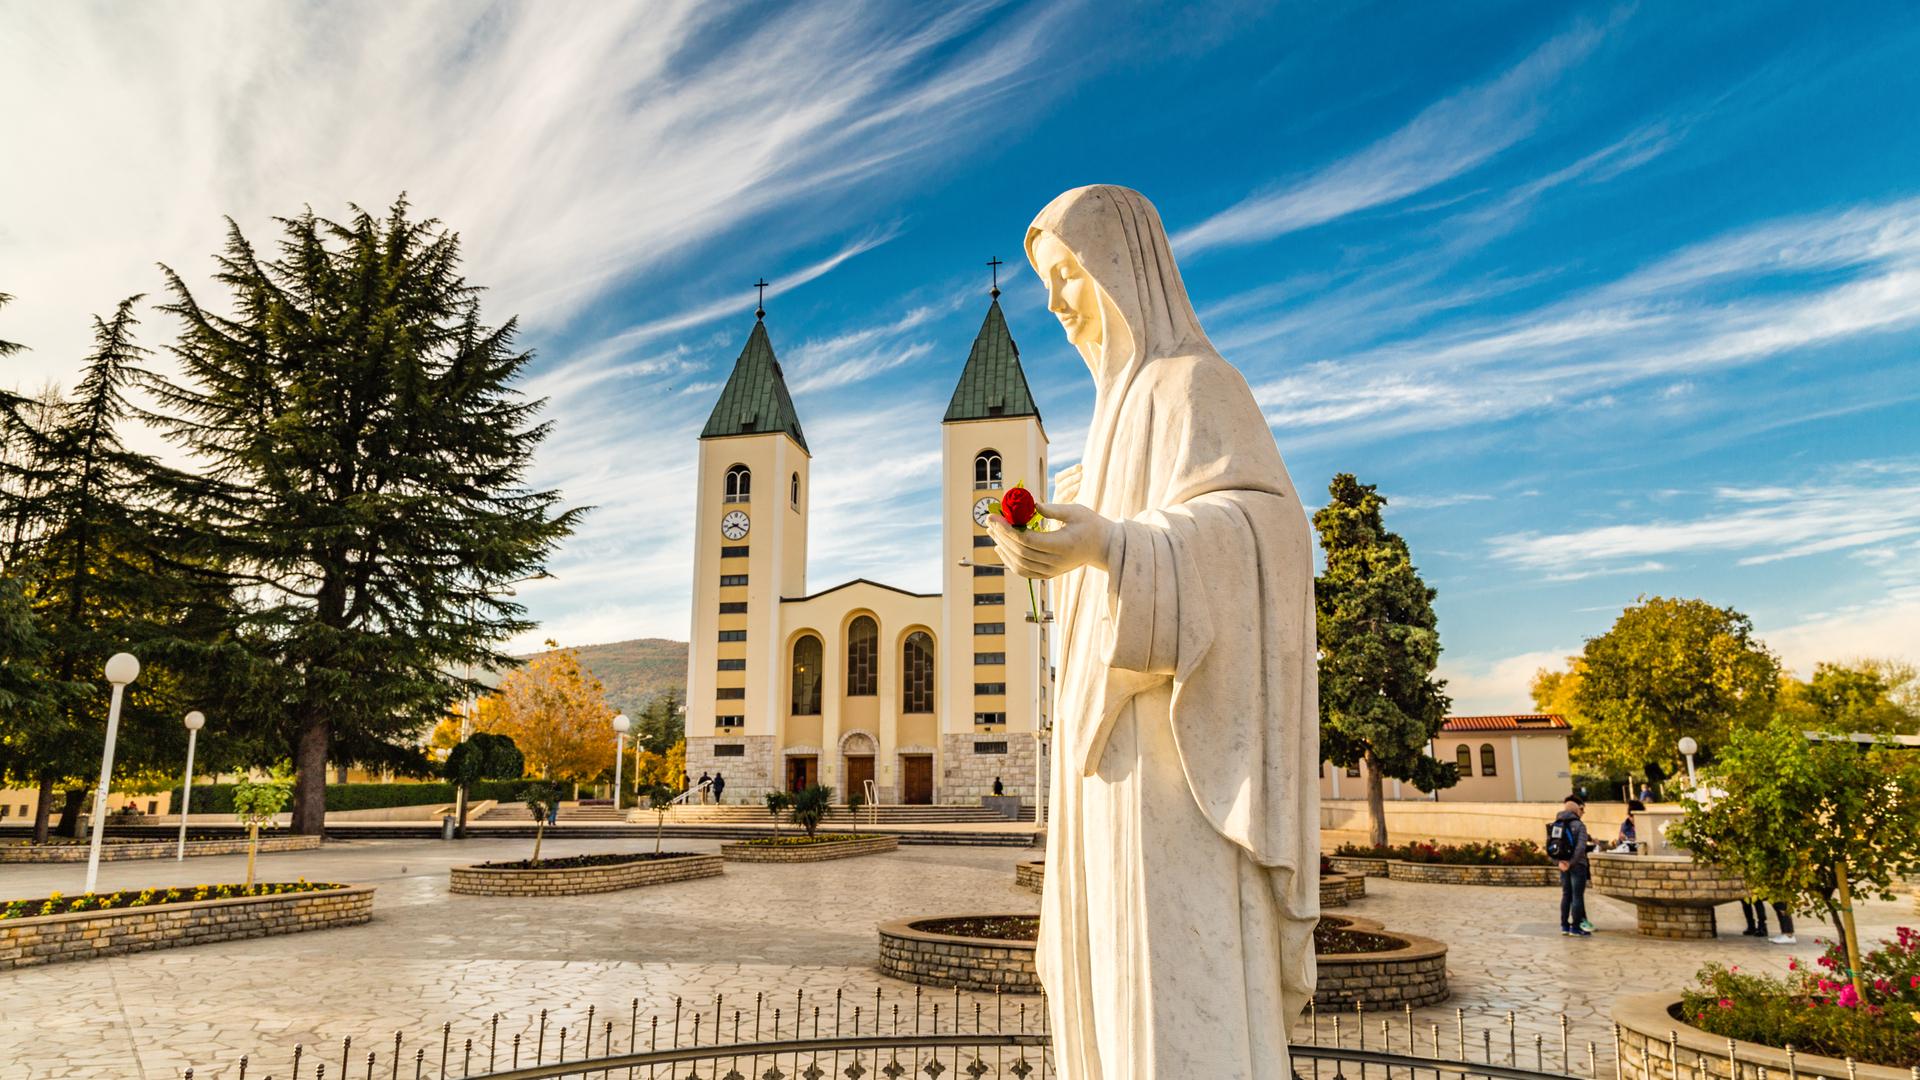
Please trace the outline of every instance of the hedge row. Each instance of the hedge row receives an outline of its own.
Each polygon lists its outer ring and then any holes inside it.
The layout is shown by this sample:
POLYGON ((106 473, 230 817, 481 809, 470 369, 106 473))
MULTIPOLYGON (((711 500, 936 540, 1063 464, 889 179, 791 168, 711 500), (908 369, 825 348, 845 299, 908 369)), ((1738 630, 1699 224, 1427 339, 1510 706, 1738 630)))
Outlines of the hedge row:
MULTIPOLYGON (((447 803, 455 801, 454 785, 446 782, 401 782, 388 784, 376 783, 328 784, 325 789, 326 809, 330 811, 377 809, 447 803)), ((193 786, 190 809, 192 813, 229 814, 233 812, 232 797, 234 784, 203 784, 193 786)), ((477 801, 491 799, 504 802, 518 800, 520 790, 531 781, 516 780, 512 781, 483 781, 475 785, 469 796, 477 801)))

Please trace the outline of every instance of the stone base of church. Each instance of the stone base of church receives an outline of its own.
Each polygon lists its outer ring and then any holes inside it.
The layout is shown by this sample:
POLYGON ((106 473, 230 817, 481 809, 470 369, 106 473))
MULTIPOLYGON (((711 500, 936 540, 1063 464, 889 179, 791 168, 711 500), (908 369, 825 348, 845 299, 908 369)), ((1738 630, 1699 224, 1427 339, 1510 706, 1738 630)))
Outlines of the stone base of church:
POLYGON ((996 777, 1001 780, 1005 795, 1018 797, 1027 805, 1032 805, 1035 775, 1034 740, 1029 733, 1008 733, 1003 735, 948 734, 942 736, 942 774, 938 801, 952 805, 980 805, 981 798, 993 795, 993 784, 996 777))
POLYGON ((687 775, 696 783, 701 775, 719 773, 725 777, 724 802, 731 804, 760 804, 772 785, 775 750, 773 736, 743 736, 687 737, 687 775))

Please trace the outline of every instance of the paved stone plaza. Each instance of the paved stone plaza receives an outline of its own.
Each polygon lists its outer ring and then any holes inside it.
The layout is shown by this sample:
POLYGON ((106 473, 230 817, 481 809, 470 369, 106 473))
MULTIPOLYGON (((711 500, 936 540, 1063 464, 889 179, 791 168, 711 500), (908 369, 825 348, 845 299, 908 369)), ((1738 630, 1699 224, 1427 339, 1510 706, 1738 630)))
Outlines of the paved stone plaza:
MULTIPOLYGON (((1014 884, 1014 864, 1035 854, 1021 849, 906 847, 890 854, 815 864, 728 866, 725 876, 625 892, 537 901, 449 895, 446 868, 455 863, 526 856, 531 844, 521 840, 367 841, 328 844, 322 851, 262 856, 262 877, 371 883, 379 886, 373 922, 368 926, 58 965, 0 977, 0 1077, 175 1077, 192 1065, 196 1079, 233 1076, 239 1055, 252 1054, 249 1077, 284 1076, 295 1042, 337 1063, 341 1036, 353 1035, 361 1062, 370 1041, 382 1050, 382 1076, 395 1030, 407 1032, 406 1056, 430 1037, 435 1062, 442 1022, 453 1021, 456 1047, 500 1012, 503 1045, 517 1032, 532 1038, 540 1008, 550 1009, 549 1043, 562 1024, 578 1030, 590 1004, 621 1019, 619 1046, 632 1000, 670 1016, 676 994, 710 1009, 714 993, 728 995, 727 1013, 760 991, 789 1004, 795 990, 871 994, 882 986, 890 1003, 912 989, 874 974, 877 923, 916 914, 1035 911, 1038 897, 1014 884)), ((1612 1075, 1606 1037, 1608 1004, 1616 994, 1677 987, 1707 958, 1755 969, 1784 970, 1789 955, 1812 956, 1821 928, 1803 925, 1799 947, 1780 947, 1737 936, 1738 908, 1720 908, 1724 936, 1715 942, 1657 942, 1635 935, 1632 907, 1589 894, 1598 934, 1590 941, 1557 934, 1557 889, 1436 885, 1369 879, 1369 897, 1343 910, 1449 942, 1454 997, 1416 1015, 1423 1050, 1431 1022, 1442 1023, 1445 1050, 1452 1051, 1455 1006, 1468 1009, 1470 1029, 1492 1026, 1503 1057, 1506 1009, 1521 1013, 1521 1064, 1532 1064, 1531 1031, 1544 1030, 1550 1050, 1558 1045, 1556 1012, 1569 1014, 1581 1073, 1586 1039, 1601 1042, 1602 1075, 1612 1075)), ((245 873, 243 856, 103 865, 102 889, 237 880, 245 873)), ((10 866, 0 869, 0 894, 25 897, 78 889, 81 867, 10 866)), ((1872 939, 1915 921, 1905 902, 1867 904, 1862 921, 1872 939)), ((634 849, 636 841, 548 841, 543 855, 634 849)), ((717 842, 668 840, 681 850, 716 850, 717 842)))

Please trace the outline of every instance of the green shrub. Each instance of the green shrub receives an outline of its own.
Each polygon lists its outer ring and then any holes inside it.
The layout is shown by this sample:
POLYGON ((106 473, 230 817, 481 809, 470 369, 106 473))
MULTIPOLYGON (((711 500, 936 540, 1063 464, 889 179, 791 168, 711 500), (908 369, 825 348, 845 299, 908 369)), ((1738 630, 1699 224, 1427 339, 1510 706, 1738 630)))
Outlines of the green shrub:
MULTIPOLYGON (((379 809, 438 804, 452 804, 455 800, 454 785, 446 782, 399 782, 389 784, 369 783, 329 784, 325 788, 326 810, 333 811, 379 809)), ((206 784, 193 787, 190 808, 191 813, 234 814, 233 784, 206 784)), ((519 802, 527 780, 485 781, 474 784, 471 795, 475 799, 490 799, 501 802, 519 802)))

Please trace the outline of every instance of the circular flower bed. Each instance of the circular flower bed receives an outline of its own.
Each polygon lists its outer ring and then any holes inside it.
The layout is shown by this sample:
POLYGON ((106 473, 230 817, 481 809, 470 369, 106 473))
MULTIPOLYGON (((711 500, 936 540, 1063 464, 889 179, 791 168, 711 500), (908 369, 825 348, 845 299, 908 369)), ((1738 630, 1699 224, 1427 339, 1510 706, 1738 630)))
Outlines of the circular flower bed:
POLYGON ((1039 993, 1041 989, 1033 963, 1039 917, 1025 914, 981 914, 889 922, 878 927, 881 973, 920 984, 980 991, 1039 993))
POLYGON ((461 894, 499 896, 562 896, 591 894, 713 876, 723 873, 723 862, 719 855, 677 852, 648 852, 587 855, 541 860, 537 865, 525 860, 453 867, 450 872, 450 891, 461 894))
POLYGON ((1920 932, 1901 926, 1895 938, 1861 955, 1859 989, 1846 972, 1846 957, 1838 943, 1826 943, 1825 951, 1808 965, 1793 959, 1787 980, 1712 963, 1700 969, 1695 986, 1683 992, 1678 1017, 1718 1037, 1777 1046, 1791 1045, 1799 1051, 1898 1067, 1920 1066, 1920 932))
POLYGON ((1355 917, 1323 916, 1315 930, 1315 948, 1318 970, 1314 1001, 1319 1009, 1388 1008, 1436 1004, 1449 996, 1446 968, 1446 944, 1417 935, 1386 931, 1380 923, 1355 917))

